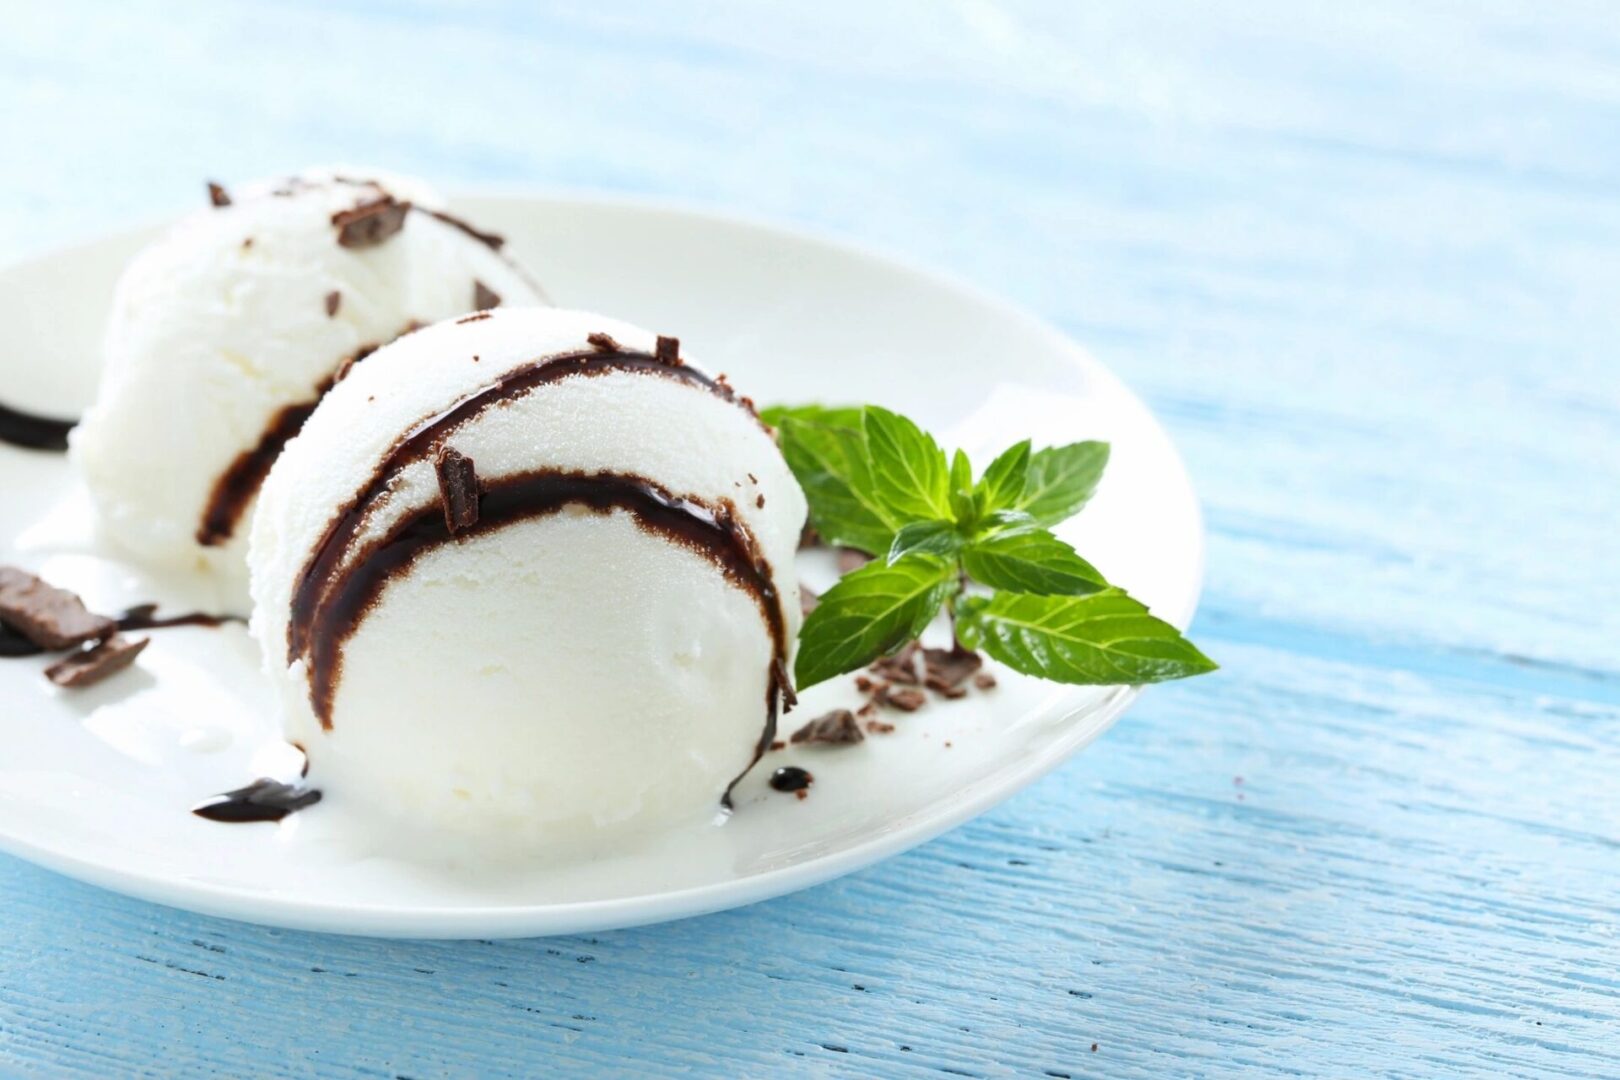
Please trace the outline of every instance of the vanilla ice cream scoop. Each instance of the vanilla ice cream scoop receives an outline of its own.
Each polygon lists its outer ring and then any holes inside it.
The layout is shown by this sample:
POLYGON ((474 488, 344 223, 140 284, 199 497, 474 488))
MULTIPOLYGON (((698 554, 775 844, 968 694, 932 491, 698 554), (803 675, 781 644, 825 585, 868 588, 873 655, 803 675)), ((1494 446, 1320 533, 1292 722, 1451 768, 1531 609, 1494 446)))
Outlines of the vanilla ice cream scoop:
POLYGON ((319 171, 230 191, 210 185, 212 206, 182 220, 134 258, 117 285, 106 336, 104 369, 98 399, 71 437, 71 450, 109 539, 152 564, 212 571, 221 579, 221 603, 245 605, 245 536, 255 496, 271 464, 345 366, 418 326, 500 304, 532 306, 545 300, 526 272, 500 250, 501 241, 445 213, 438 195, 417 181, 365 173, 319 171))
POLYGON ((287 737, 304 748, 325 797, 449 834, 493 836, 531 846, 711 815, 773 737, 800 618, 794 556, 806 513, 804 495, 748 401, 680 356, 677 342, 598 315, 536 308, 481 313, 422 329, 380 350, 336 385, 275 464, 261 493, 249 550, 256 637, 284 700, 287 737))

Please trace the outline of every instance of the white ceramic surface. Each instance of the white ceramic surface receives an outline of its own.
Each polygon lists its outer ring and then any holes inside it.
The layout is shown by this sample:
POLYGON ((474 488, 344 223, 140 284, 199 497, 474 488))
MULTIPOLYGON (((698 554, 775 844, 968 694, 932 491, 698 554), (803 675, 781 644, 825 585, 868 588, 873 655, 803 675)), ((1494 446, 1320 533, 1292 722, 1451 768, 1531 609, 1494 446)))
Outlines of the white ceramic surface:
MULTIPOLYGON (((891 717, 898 729, 856 747, 773 752, 740 786, 730 820, 674 824, 667 834, 624 849, 540 853, 518 867, 413 853, 407 837, 380 841, 332 799, 279 825, 215 825, 186 812, 200 798, 289 767, 253 648, 241 628, 157 630, 137 669, 77 694, 51 688, 37 659, 0 661, 0 848, 91 883, 200 912, 289 927, 386 936, 491 938, 598 930, 689 916, 766 899, 849 872, 927 840, 1004 800, 1098 737, 1133 700, 1136 690, 1056 687, 1000 671, 997 690, 891 717), (784 763, 810 768, 816 782, 807 800, 771 792, 765 778, 784 763)), ((595 199, 478 196, 457 200, 456 209, 506 235, 559 304, 602 311, 668 333, 759 401, 875 401, 911 415, 984 462, 1006 443, 1030 434, 1041 444, 1100 437, 1114 443, 1111 467, 1091 507, 1059 531, 1112 578, 1178 626, 1190 620, 1202 577, 1202 530, 1195 499, 1172 445, 1141 403, 1097 362, 1039 320, 954 282, 836 242, 686 209, 595 199)), ((139 232, 0 271, 0 402, 74 416, 93 395, 103 309, 120 266, 149 233, 139 232)), ((215 604, 205 583, 157 578, 107 556, 91 538, 82 497, 63 458, 0 446, 0 561, 29 566, 108 611, 142 600, 188 609, 215 604)), ((812 689, 785 726, 856 698, 847 679, 812 689)), ((832 566, 809 554, 800 568, 806 582, 824 588, 832 566)))

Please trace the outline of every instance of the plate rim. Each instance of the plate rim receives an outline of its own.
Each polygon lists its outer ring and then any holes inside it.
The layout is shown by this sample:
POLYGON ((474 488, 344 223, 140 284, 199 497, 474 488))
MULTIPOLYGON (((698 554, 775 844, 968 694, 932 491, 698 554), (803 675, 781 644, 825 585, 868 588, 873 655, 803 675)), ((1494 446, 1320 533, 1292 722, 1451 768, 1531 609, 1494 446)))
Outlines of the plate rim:
MULTIPOLYGON (((219 883, 107 865, 49 848, 12 832, 0 821, 0 851, 76 880, 131 897, 203 915, 280 928, 373 937, 428 939, 518 938, 616 930, 708 914, 765 901, 845 876, 933 840, 1031 786, 1105 733, 1141 694, 1142 686, 1111 687, 1104 697, 1054 714, 1054 721, 1071 723, 1084 713, 1095 712, 1092 722, 1076 727, 1003 775, 982 780, 936 803, 924 819, 904 828, 885 830, 845 848, 760 872, 681 889, 605 899, 535 904, 435 905, 404 908, 310 900, 219 883)), ((1179 449, 1147 404, 1084 346, 1026 307, 988 292, 958 276, 833 231, 673 197, 498 185, 465 185, 451 188, 446 199, 451 206, 477 201, 539 205, 553 211, 582 206, 678 217, 765 234, 769 239, 813 246, 920 280, 1049 341, 1054 350, 1137 405, 1168 447, 1176 484, 1192 515, 1191 584, 1181 608, 1155 612, 1182 630, 1190 624, 1202 594, 1206 565, 1206 537, 1202 508, 1179 449)), ((1 269, 11 271, 35 262, 61 258, 163 226, 157 220, 9 261, 1 269)))

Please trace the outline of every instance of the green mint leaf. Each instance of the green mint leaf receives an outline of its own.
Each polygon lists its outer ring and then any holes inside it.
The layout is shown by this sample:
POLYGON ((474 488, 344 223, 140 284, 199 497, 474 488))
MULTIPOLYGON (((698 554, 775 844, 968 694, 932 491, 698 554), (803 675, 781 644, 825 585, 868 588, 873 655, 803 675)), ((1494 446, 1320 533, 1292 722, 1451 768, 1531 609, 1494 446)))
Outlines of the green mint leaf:
POLYGON ((974 580, 992 588, 1046 596, 1080 596, 1101 592, 1109 587, 1103 575, 1076 553, 1072 547, 1045 529, 1003 533, 974 541, 962 553, 963 566, 974 580))
POLYGON ((1045 449, 1031 455, 1024 490, 1015 507, 1031 514, 1037 523, 1043 526, 1054 525, 1076 514, 1090 498, 1105 469, 1109 456, 1109 443, 1088 441, 1045 449))
POLYGON ((955 555, 962 547, 963 539, 954 522, 938 520, 911 523, 901 528, 895 535, 887 556, 888 563, 893 564, 910 554, 926 554, 950 557, 955 555))
POLYGON ((812 524, 828 544, 855 548, 876 556, 885 553, 903 520, 887 511, 872 497, 872 484, 865 446, 860 430, 785 416, 779 425, 779 441, 784 457, 806 495, 812 524))
POLYGON ((976 506, 981 515, 998 510, 1016 508, 1025 490, 1031 457, 1031 442, 1026 439, 1007 449, 993 461, 979 481, 974 493, 976 506))
POLYGON ((957 603, 957 637, 969 648, 983 648, 990 656, 1016 670, 1045 679, 1072 684, 1118 685, 1156 682, 1203 674, 1217 667, 1173 627, 1149 614, 1146 608, 1120 590, 1112 589, 1087 596, 1036 596, 1004 592, 988 597, 968 597, 957 603))
POLYGON ((908 419, 876 406, 867 406, 863 413, 863 426, 873 492, 876 501, 893 514, 906 521, 951 517, 948 495, 948 470, 945 455, 933 438, 908 419))
POLYGON ((914 555, 891 565, 879 560, 847 575, 823 595, 801 629, 794 681, 800 690, 861 667, 919 636, 957 585, 953 563, 932 556, 914 555))
POLYGON ((952 515, 957 523, 965 530, 972 530, 978 516, 973 497, 972 467, 966 452, 958 448, 953 456, 949 480, 949 498, 952 515))

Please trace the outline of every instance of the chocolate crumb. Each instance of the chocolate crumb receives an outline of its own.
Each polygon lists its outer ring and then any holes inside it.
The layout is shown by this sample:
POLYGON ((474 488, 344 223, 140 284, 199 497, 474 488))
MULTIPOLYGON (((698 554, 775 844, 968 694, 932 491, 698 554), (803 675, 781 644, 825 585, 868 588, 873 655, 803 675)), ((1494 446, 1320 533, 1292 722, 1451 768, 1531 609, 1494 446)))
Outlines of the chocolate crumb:
POLYGON ((604 332, 596 332, 587 335, 587 342, 594 347, 605 352, 621 352, 623 347, 610 335, 604 332))
POLYGON ((150 638, 130 639, 116 633, 91 647, 74 653, 47 668, 44 673, 50 681, 60 687, 74 689, 90 686, 129 666, 149 643, 150 638))
POLYGON ((856 688, 863 693, 870 693, 875 689, 877 684, 870 678, 864 675, 858 675, 855 680, 856 688))
POLYGON ((894 724, 875 720, 869 720, 866 725, 866 729, 873 734, 890 734, 894 732, 896 728, 894 724))
POLYGON ((342 293, 338 290, 334 290, 325 295, 325 310, 328 317, 335 317, 341 305, 342 293))
POLYGON ((35 575, 14 567, 0 567, 0 620, 29 641, 45 650, 63 650, 112 635, 117 628, 114 620, 89 612, 77 595, 49 584, 35 575))
POLYGON ((872 560, 872 556, 852 548, 838 548, 837 553, 837 564, 840 574, 848 574, 863 567, 872 560))
POLYGON ((679 356, 679 339, 674 337, 659 335, 656 340, 655 356, 658 362, 670 366, 675 366, 681 363, 679 356))
POLYGON ((882 658, 868 667, 868 671, 889 682, 913 686, 923 685, 917 673, 915 659, 920 649, 916 641, 908 644, 892 655, 882 658))
POLYGON ((905 712, 915 712, 926 704, 926 697, 921 690, 910 688, 896 689, 892 687, 883 687, 874 698, 878 703, 905 712))
POLYGON ((331 221, 338 231, 338 244, 348 248, 361 248, 373 246, 387 240, 402 229, 411 203, 398 201, 392 195, 384 194, 379 197, 348 210, 340 211, 332 215, 331 221))
POLYGON ((1090 1047, 1090 1052, 1098 1052, 1098 1043, 1092 1043, 1090 1047))
POLYGON ((452 535, 476 525, 479 517, 479 484, 473 460, 463 455, 452 447, 445 447, 438 456, 435 465, 447 527, 452 535))
POLYGON ((766 504, 765 496, 761 492, 756 499, 756 507, 760 509, 764 508, 766 504))
POLYGON ((772 751, 779 751, 785 748, 787 744, 781 740, 775 740, 770 744, 769 749, 772 751))
POLYGON ((232 205, 232 200, 225 188, 217 182, 207 181, 207 187, 211 205, 217 208, 232 205))
POLYGON ((241 249, 245 251, 251 249, 254 243, 254 239, 251 235, 243 239, 241 243, 241 249))
POLYGON ((993 674, 986 672, 982 672, 974 676, 973 682, 975 687, 980 690, 987 691, 996 687, 997 682, 993 674))
POLYGON ((863 719, 867 719, 876 715, 878 710, 877 705, 873 702, 869 701, 856 711, 856 717, 863 719))
POLYGON ((791 736, 791 742, 795 744, 804 743, 838 745, 854 744, 863 741, 864 736, 852 712, 847 709, 836 709, 808 722, 791 736))
POLYGON ((751 483, 757 484, 758 482, 757 477, 750 472, 746 474, 751 483))
POLYGON ((455 324, 459 325, 471 323, 488 319, 492 317, 489 311, 485 310, 481 310, 457 319, 455 324))
POLYGON ((502 297, 483 283, 475 279, 474 284, 474 308, 480 311, 485 311, 498 307, 502 302, 502 297))

